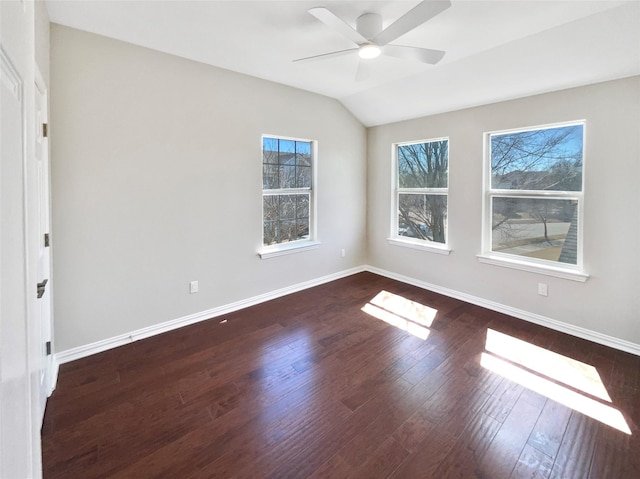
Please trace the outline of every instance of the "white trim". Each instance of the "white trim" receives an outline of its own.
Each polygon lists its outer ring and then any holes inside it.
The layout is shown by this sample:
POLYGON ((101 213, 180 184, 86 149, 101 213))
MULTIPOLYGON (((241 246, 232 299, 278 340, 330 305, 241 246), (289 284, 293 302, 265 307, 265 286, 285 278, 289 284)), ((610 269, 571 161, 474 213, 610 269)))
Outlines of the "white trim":
POLYGON ((17 101, 22 102, 22 88, 23 82, 18 72, 13 65, 9 57, 0 46, 0 73, 1 71, 0 79, 6 88, 13 94, 17 101))
POLYGON ((448 247, 449 233, 448 222, 449 200, 449 178, 450 138, 447 136, 438 138, 392 143, 391 160, 391 197, 390 236, 388 239, 389 244, 448 255, 451 251, 448 247), (434 246, 436 243, 426 240, 418 240, 419 242, 408 241, 398 234, 399 226, 399 198, 401 194, 437 195, 447 197, 447 203, 446 209, 447 213, 447 224, 445 230, 445 242, 442 247, 434 246), (399 187, 398 160, 398 149, 403 146, 416 145, 430 143, 441 142, 447 141, 447 187, 443 188, 432 188, 428 187, 420 188, 399 187))
POLYGON ((59 352, 54 355, 54 371, 53 378, 57 379, 59 365, 79 359, 139 340, 202 321, 210 319, 306 289, 362 272, 366 271, 447 296, 546 327, 619 350, 640 356, 640 345, 610 336, 495 302, 398 274, 368 265, 364 265, 293 285, 263 294, 155 325, 82 346, 59 352))
POLYGON ((261 259, 265 259, 296 253, 318 249, 321 243, 316 241, 299 241, 295 242, 285 243, 270 247, 266 247, 259 251, 258 254, 261 259))
POLYGON ((582 119, 563 121, 558 122, 541 124, 537 125, 531 125, 505 129, 497 130, 493 130, 485 133, 492 135, 502 135, 512 133, 547 130, 552 129, 586 124, 586 119, 582 119))
POLYGON ((57 381, 59 373, 59 368, 60 364, 57 359, 57 356, 54 354, 52 358, 51 363, 50 382, 48 386, 49 388, 49 397, 53 393, 57 385, 57 381))
POLYGON ((365 265, 364 270, 431 291, 495 311, 502 313, 564 333, 636 355, 640 356, 640 344, 634 343, 584 328, 566 323, 533 313, 464 293, 391 272, 373 266, 365 265))
MULTIPOLYGON (((51 192, 51 176, 49 142, 48 134, 45 138, 42 128, 42 124, 49 124, 49 118, 48 110, 49 104, 49 95, 48 88, 38 65, 34 61, 34 81, 36 88, 36 94, 39 92, 45 100, 41 118, 36 118, 36 135, 46 158, 46 188, 48 209, 45 213, 47 216, 46 223, 46 230, 51 235, 51 207, 52 203, 51 192)), ((49 333, 47 337, 42 337, 41 340, 53 344, 54 326, 53 297, 53 273, 52 254, 53 248, 51 244, 49 247, 48 276, 49 281, 47 287, 49 298, 49 323, 47 328, 49 333)), ((46 366, 47 384, 45 384, 47 398, 51 396, 57 383, 58 366, 52 354, 46 361, 46 366)), ((38 185, 38 189, 42 186, 38 185)))
POLYGON ((585 174, 586 154, 585 150, 587 130, 587 119, 581 119, 541 125, 522 127, 484 132, 483 137, 483 190, 481 244, 482 252, 478 257, 480 261, 485 263, 533 272, 584 282, 589 277, 584 271, 584 222, 585 174), (491 137, 495 136, 523 132, 531 132, 570 127, 573 126, 582 126, 582 175, 580 191, 558 191, 507 189, 492 188, 491 182, 492 178, 491 169, 491 137), (513 259, 505 259, 501 256, 496 255, 497 250, 493 250, 492 223, 493 200, 497 197, 512 198, 573 200, 577 202, 578 231, 577 236, 577 262, 575 271, 564 268, 562 263, 548 260, 538 260, 515 254, 504 253, 513 259), (539 265, 538 261, 544 264, 539 265))
MULTIPOLYGON (((299 240, 308 243, 319 244, 316 240, 317 236, 317 221, 318 161, 318 141, 314 140, 290 137, 279 135, 264 134, 261 136, 260 153, 262 159, 260 162, 262 184, 263 184, 261 200, 262 204, 261 209, 261 238, 264 242, 264 197, 291 194, 301 195, 306 194, 309 198, 309 240, 299 240), (311 187, 299 188, 271 189, 264 190, 264 138, 309 143, 311 151, 311 187)), ((280 243, 273 246, 273 251, 277 250, 276 254, 271 254, 270 247, 265 247, 261 250, 258 253, 262 259, 289 254, 295 252, 304 251, 316 248, 292 247, 294 248, 287 247, 288 243, 280 243), (290 249, 296 249, 296 251, 279 252, 290 249)))
POLYGON ((580 282, 585 282, 589 278, 588 274, 576 270, 572 270, 540 264, 536 264, 531 261, 520 261, 515 258, 498 257, 494 254, 483 254, 477 255, 478 262, 503 267, 531 272, 570 280, 580 282))
POLYGON ((136 341, 177 329, 185 326, 224 315, 258 304, 290 294, 365 271, 364 267, 360 266, 290 286, 204 311, 154 325, 110 338, 66 350, 55 354, 54 359, 56 366, 136 341))
POLYGON ((422 240, 400 239, 401 237, 395 238, 387 238, 388 244, 397 246, 410 248, 439 254, 444 255, 448 255, 452 252, 444 243, 442 246, 438 246, 437 243, 429 242, 422 240))

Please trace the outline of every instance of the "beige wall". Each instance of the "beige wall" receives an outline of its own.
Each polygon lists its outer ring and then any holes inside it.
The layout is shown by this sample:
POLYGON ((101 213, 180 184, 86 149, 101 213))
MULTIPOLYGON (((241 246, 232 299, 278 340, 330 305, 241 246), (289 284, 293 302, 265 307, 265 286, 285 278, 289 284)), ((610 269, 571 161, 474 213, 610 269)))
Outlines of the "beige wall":
POLYGON ((640 345, 640 296, 638 290, 640 219, 640 189, 637 182, 640 177, 640 76, 604 83, 372 128, 368 131, 368 223, 369 263, 376 267, 511 308, 634 343, 640 345), (584 265, 590 278, 584 283, 479 263, 476 257, 481 251, 483 132, 586 119, 584 229, 584 265), (446 136, 450 139, 449 239, 453 252, 446 256, 389 245, 386 240, 390 233, 391 145, 398 142, 446 136), (549 297, 537 295, 537 282, 548 283, 549 297))
POLYGON ((64 351, 366 264, 526 314, 640 345, 639 302, 635 280, 640 258, 635 244, 640 234, 638 189, 640 142, 636 126, 640 123, 640 78, 635 77, 372 128, 367 131, 335 100, 52 24, 52 132, 56 350, 64 351), (584 264, 590 278, 584 283, 479 263, 481 233, 483 132, 581 119, 587 120, 584 238, 584 264), (260 135, 273 134, 319 140, 318 215, 320 250, 263 260, 256 255, 261 239, 261 206, 260 135), (389 245, 391 150, 392 143, 445 136, 450 138, 449 238, 453 253, 445 256, 389 245), (201 293, 188 295, 188 281, 199 280, 201 293), (549 284, 549 297, 536 295, 539 281, 549 284))
POLYGON ((365 261, 366 177, 366 130, 338 101, 328 98, 57 25, 51 25, 51 95, 53 206, 56 351, 63 351, 363 265, 365 261), (318 238, 322 244, 317 250, 262 260, 256 255, 261 243, 262 202, 261 139, 262 133, 318 140, 318 238), (198 279, 201 292, 189 295, 188 282, 198 279))

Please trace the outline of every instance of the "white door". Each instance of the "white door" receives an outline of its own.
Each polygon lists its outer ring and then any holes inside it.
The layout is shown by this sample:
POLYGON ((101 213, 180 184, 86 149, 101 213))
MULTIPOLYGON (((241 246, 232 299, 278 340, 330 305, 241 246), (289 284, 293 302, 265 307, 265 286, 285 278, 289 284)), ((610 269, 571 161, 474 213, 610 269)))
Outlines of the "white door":
MULTIPOLYGON (((0 478, 37 477, 39 447, 36 442, 31 414, 37 412, 31 406, 31 377, 29 369, 29 340, 32 336, 30 326, 27 322, 27 284, 26 275, 24 169, 27 157, 26 142, 28 137, 25 118, 27 98, 21 72, 13 61, 21 55, 9 56, 20 47, 5 40, 6 25, 4 16, 9 13, 12 21, 23 13, 14 6, 21 6, 18 2, 5 2, 0 0, 0 10, 3 16, 0 33, 0 478)), ((35 292, 35 283, 30 291, 35 292)))
POLYGON ((43 417, 47 397, 52 393, 52 349, 51 345, 52 337, 51 264, 50 249, 50 203, 48 138, 45 133, 47 122, 47 91, 41 75, 36 66, 35 85, 35 146, 34 151, 37 168, 37 188, 36 194, 38 209, 38 228, 37 233, 38 249, 36 261, 37 266, 38 298, 34 319, 40 332, 40 408, 43 417))

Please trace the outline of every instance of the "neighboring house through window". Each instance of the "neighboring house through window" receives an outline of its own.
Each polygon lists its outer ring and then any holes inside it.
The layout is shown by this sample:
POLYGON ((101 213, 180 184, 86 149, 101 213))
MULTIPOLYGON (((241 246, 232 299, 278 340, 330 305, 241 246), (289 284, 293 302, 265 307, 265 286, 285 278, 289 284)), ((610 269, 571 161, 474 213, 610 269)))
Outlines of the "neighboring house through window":
POLYGON ((314 238, 312 215, 314 196, 313 180, 314 156, 314 141, 264 136, 262 140, 263 196, 263 245, 266 249, 277 250, 279 245, 285 247, 279 249, 292 249, 314 238))

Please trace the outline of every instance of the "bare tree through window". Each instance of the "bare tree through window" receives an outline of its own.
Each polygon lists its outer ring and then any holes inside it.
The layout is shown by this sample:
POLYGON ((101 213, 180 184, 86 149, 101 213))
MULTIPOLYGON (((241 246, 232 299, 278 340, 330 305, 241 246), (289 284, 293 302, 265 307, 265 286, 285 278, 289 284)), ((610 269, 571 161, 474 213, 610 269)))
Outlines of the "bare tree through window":
POLYGON ((441 139, 423 142, 397 145, 397 206, 398 214, 397 223, 398 229, 397 236, 414 238, 442 244, 446 243, 447 219, 448 157, 448 139, 441 139))
POLYGON ((312 153, 311 142, 287 139, 263 137, 263 244, 267 246, 310 238, 310 208, 312 181, 312 153))
POLYGON ((569 231, 578 229, 578 209, 582 193, 583 139, 584 124, 579 124, 495 134, 490 134, 490 184, 489 197, 491 212, 491 250, 503 253, 577 265, 577 235, 569 235, 569 231))

